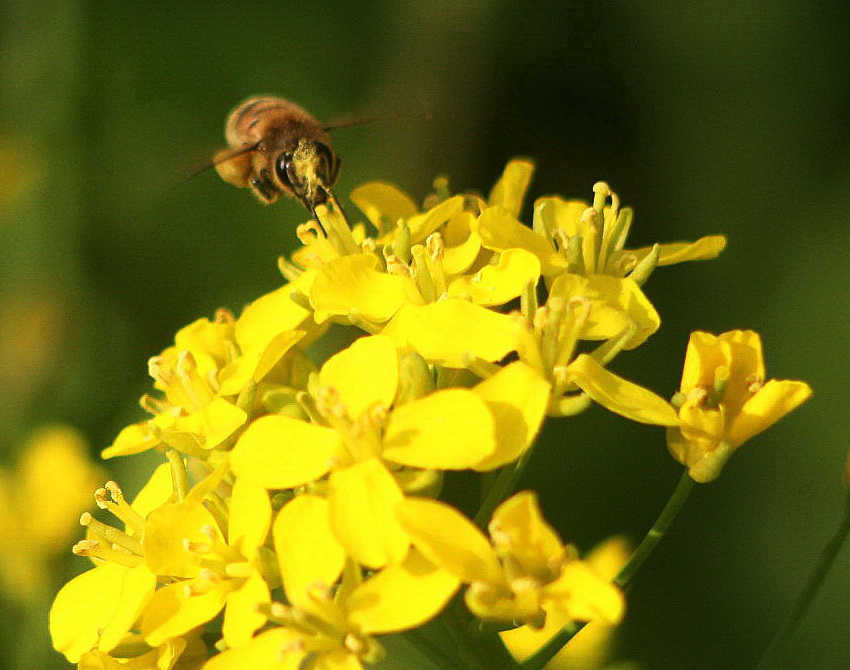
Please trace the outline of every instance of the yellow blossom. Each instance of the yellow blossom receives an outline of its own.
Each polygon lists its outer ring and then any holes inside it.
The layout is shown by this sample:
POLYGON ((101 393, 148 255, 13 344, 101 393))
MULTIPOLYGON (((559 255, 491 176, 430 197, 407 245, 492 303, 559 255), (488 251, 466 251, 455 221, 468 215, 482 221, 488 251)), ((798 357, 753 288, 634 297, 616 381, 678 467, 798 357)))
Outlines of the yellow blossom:
POLYGON ((314 320, 310 311, 299 306, 291 299, 293 291, 307 290, 313 279, 313 273, 307 273, 298 280, 261 297, 246 307, 238 320, 225 310, 219 310, 214 320, 200 319, 180 330, 175 337, 175 345, 150 359, 148 367, 156 388, 164 393, 164 398, 147 395, 142 398, 142 405, 154 415, 152 419, 131 425, 122 430, 112 445, 103 451, 103 458, 139 453, 152 448, 162 450, 170 448, 203 460, 208 458, 212 450, 230 448, 234 437, 246 422, 262 390, 297 383, 297 362, 303 355, 300 350, 323 330, 314 320))
POLYGON ((12 472, 0 468, 0 584, 7 595, 20 600, 27 600, 49 593, 51 564, 77 530, 80 510, 88 503, 90 494, 100 476, 100 470, 89 461, 86 445, 81 435, 70 427, 52 426, 35 431, 23 446, 16 468, 12 472))
POLYGON ((97 650, 84 653, 77 665, 78 670, 200 670, 207 656, 207 649, 201 637, 203 631, 199 628, 182 637, 170 640, 155 648, 151 649, 141 640, 139 635, 128 635, 119 647, 109 653, 97 650))
POLYGON ((811 395, 811 388, 804 382, 773 379, 766 381, 761 339, 757 332, 736 330, 716 336, 705 332, 692 332, 688 345, 680 388, 673 401, 678 410, 681 426, 668 431, 668 446, 674 458, 687 467, 692 478, 703 483, 716 479, 726 462, 742 443, 764 430, 801 404, 811 395))
POLYGON ((50 612, 50 632, 54 647, 75 664, 85 652, 95 649, 108 653, 117 646, 132 627, 156 586, 156 576, 145 564, 141 539, 144 534, 144 518, 154 509, 166 503, 172 496, 170 467, 163 465, 158 468, 131 505, 126 502, 119 487, 112 482, 96 492, 95 497, 99 507, 109 511, 124 523, 123 530, 93 520, 89 514, 82 517, 88 528, 88 538, 76 544, 73 552, 97 559, 97 565, 68 582, 57 594, 50 612))
MULTIPOLYGON (((514 161, 507 166, 487 203, 475 197, 448 196, 422 212, 418 212, 412 201, 395 187, 382 183, 368 184, 352 192, 352 198, 380 232, 376 239, 367 238, 351 253, 315 255, 306 267, 317 267, 318 273, 308 293, 319 323, 331 318, 348 320, 373 333, 380 332, 386 322, 404 309, 411 309, 450 297, 461 298, 481 306, 498 306, 518 297, 530 281, 536 282, 541 272, 539 259, 523 248, 506 249, 498 252, 482 250, 478 234, 479 216, 490 209, 505 207, 518 211, 531 174, 531 165, 526 161, 514 161)), ((305 262, 303 253, 292 256, 296 262, 305 262)))
POLYGON ((437 501, 409 498, 398 505, 397 514, 418 549, 430 560, 469 585, 465 595, 467 605, 473 613, 483 619, 522 623, 538 628, 544 625, 548 612, 557 612, 571 620, 617 622, 622 618, 624 604, 622 594, 611 584, 595 575, 585 562, 579 560, 576 549, 570 545, 563 545, 556 532, 543 520, 534 492, 524 491, 503 502, 496 510, 489 525, 489 539, 454 508, 437 501))
MULTIPOLYGON (((545 306, 528 306, 528 318, 516 323, 524 328, 517 338, 517 352, 520 359, 550 383, 551 390, 547 413, 551 416, 566 416, 583 411, 590 398, 610 410, 635 421, 657 425, 674 426, 678 424, 677 413, 670 404, 655 394, 608 371, 603 364, 622 348, 635 345, 657 326, 655 311, 647 301, 635 297, 631 290, 637 288, 630 279, 621 280, 610 277, 601 277, 603 283, 612 282, 609 293, 595 294, 593 302, 586 297, 568 298, 568 294, 551 295, 545 306), (606 336, 611 338, 591 354, 576 354, 580 339, 606 336), (595 321, 589 317, 595 313, 595 321)), ((586 280, 574 275, 563 275, 556 280, 553 288, 562 289, 574 276, 580 283, 586 280)))
POLYGON ((393 517, 393 509, 416 471, 467 469, 489 470, 516 459, 530 444, 542 420, 549 388, 546 382, 521 362, 514 363, 473 389, 448 388, 396 403, 401 381, 399 355, 390 337, 372 336, 357 340, 352 346, 328 359, 319 373, 312 401, 319 423, 312 423, 277 414, 256 419, 239 439, 229 460, 235 474, 270 489, 292 488, 312 483, 328 475, 332 525, 349 553, 361 563, 375 568, 400 559, 409 542, 393 517))
MULTIPOLYGON (((612 640, 615 629, 613 625, 600 621, 594 621, 585 626, 580 635, 572 639, 545 667, 550 670, 601 670, 611 654, 612 640)), ((549 612, 544 627, 536 629, 526 625, 503 632, 500 635, 514 657, 521 661, 529 656, 542 646, 564 626, 571 622, 570 618, 559 612, 549 612)), ((601 579, 611 582, 630 556, 629 543, 623 538, 618 536, 605 541, 591 550, 584 559, 591 570, 601 579)))
POLYGON ((88 527, 87 539, 75 545, 75 554, 90 556, 98 565, 72 580, 57 594, 49 619, 54 646, 75 663, 88 651, 96 650, 113 657, 129 637, 138 638, 136 644, 154 648, 185 636, 225 608, 223 631, 226 639, 234 645, 247 640, 266 620, 255 610, 258 604, 269 601, 269 585, 260 570, 262 561, 259 553, 271 523, 271 508, 266 491, 238 481, 229 500, 228 541, 223 536, 218 519, 200 502, 219 486, 227 469, 225 463, 191 489, 183 500, 174 503, 170 467, 162 465, 130 506, 117 485, 111 482, 95 493, 98 506, 111 512, 126 525, 124 531, 84 515, 81 521, 88 527))
POLYGON ((694 260, 714 259, 725 247, 726 241, 723 236, 708 236, 691 243, 658 244, 651 247, 634 250, 625 249, 625 245, 633 218, 631 208, 621 208, 619 198, 605 182, 599 182, 593 186, 594 198, 592 203, 574 200, 566 201, 558 197, 544 197, 535 202, 533 230, 549 242, 549 248, 556 252, 556 260, 550 261, 550 267, 584 275, 608 275, 620 278, 630 276, 642 284, 654 267, 694 260))
POLYGON ((244 644, 230 648, 206 663, 205 670, 241 670, 246 667, 277 670, 302 668, 307 661, 313 670, 358 669, 381 658, 383 651, 374 635, 401 631, 420 625, 439 612, 457 588, 458 580, 432 565, 414 550, 400 563, 389 566, 363 580, 358 568, 345 560, 344 554, 329 528, 329 502, 319 497, 307 494, 296 497, 281 510, 275 522, 273 534, 288 604, 275 603, 268 609, 272 627, 244 644))
POLYGON ((228 536, 226 542, 214 517, 198 502, 190 501, 161 507, 148 517, 145 546, 147 564, 155 573, 188 578, 159 588, 149 601, 142 616, 141 630, 147 643, 156 646, 181 635, 213 618, 224 607, 223 635, 228 644, 237 645, 248 641, 254 632, 265 623, 265 617, 256 611, 258 605, 269 602, 269 588, 261 571, 260 549, 264 543, 271 523, 271 508, 267 492, 246 482, 236 481, 229 503, 228 536))

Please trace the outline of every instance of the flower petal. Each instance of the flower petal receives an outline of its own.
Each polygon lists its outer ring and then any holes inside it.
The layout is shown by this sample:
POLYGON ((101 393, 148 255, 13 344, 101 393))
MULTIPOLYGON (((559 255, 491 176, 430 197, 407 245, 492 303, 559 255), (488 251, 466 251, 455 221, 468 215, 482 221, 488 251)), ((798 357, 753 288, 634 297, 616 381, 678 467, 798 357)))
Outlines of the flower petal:
POLYGON ((510 249, 501 253, 497 265, 487 265, 474 275, 460 277, 449 284, 448 293, 450 297, 465 297, 477 304, 487 306, 501 305, 519 296, 530 281, 537 282, 540 275, 540 262, 532 253, 521 249, 510 249))
POLYGON ((272 510, 267 491, 262 487, 242 478, 236 478, 229 504, 229 525, 228 529, 229 545, 238 551, 249 560, 255 557, 259 548, 264 543, 271 524, 272 510))
POLYGON ((506 166, 501 176, 492 189, 488 198, 488 205, 493 206, 499 206, 504 208, 514 216, 519 217, 525 195, 532 177, 535 167, 532 161, 524 159, 513 159, 506 166))
POLYGON ((401 631, 420 625, 432 618, 442 609, 457 589, 460 581, 448 572, 438 568, 426 559, 417 550, 411 550, 402 563, 388 566, 356 588, 346 602, 349 613, 349 622, 365 633, 385 633, 401 631))
POLYGON ((478 233, 485 248, 501 252, 513 248, 521 248, 532 253, 540 260, 543 274, 550 275, 558 268, 562 269, 567 265, 554 251, 546 239, 521 223, 517 218, 508 211, 500 207, 490 207, 479 216, 478 223, 478 233))
POLYGON ((147 517, 150 512, 170 501, 174 493, 171 467, 169 463, 163 463, 157 467, 141 490, 134 499, 131 508, 143 517, 147 517))
POLYGON ((608 371, 589 355, 581 353, 568 367, 569 378, 595 401, 612 411, 634 421, 655 425, 674 426, 679 425, 679 419, 676 411, 670 404, 659 396, 644 388, 626 380, 608 371))
MULTIPOLYGON (((659 255, 658 266, 665 266, 688 261, 707 260, 715 258, 724 250, 727 242, 726 237, 722 235, 712 235, 703 237, 693 242, 667 243, 659 245, 660 254, 659 255)), ((645 247, 640 249, 630 250, 627 253, 634 254, 640 260, 652 251, 652 247, 645 247)))
POLYGON ((326 499, 310 494, 304 494, 298 496, 285 505, 278 514, 273 525, 274 544, 285 590, 290 601, 295 602, 305 597, 309 586, 317 581, 329 586, 336 582, 342 570, 345 559, 344 550, 332 532, 329 521, 330 504, 326 499))
POLYGON ((140 627, 145 640, 150 646, 155 647, 169 640, 183 635, 192 629, 211 620, 224 606, 227 596, 227 591, 215 589, 199 595, 190 595, 185 581, 179 581, 160 588, 154 593, 145 610, 140 627))
POLYGON ((496 447, 493 417, 485 402, 471 391, 466 389, 446 389, 408 403, 395 409, 390 416, 384 437, 384 457, 397 463, 414 467, 430 469, 463 469, 473 467, 492 454, 496 447))
POLYGON ((232 403, 220 397, 216 397, 202 409, 187 416, 177 418, 173 425, 174 430, 193 434, 199 437, 205 449, 212 449, 218 446, 244 425, 248 418, 247 413, 232 403))
POLYGON ((734 418, 729 433, 729 438, 733 446, 738 446, 753 436, 765 430, 785 415, 796 408, 811 396, 812 390, 810 386, 804 382, 784 380, 770 380, 744 404, 740 413, 734 418))
POLYGON ((267 619, 258 609, 258 605, 267 605, 271 600, 268 585, 259 572, 253 571, 250 576, 240 588, 230 593, 227 600, 222 629, 223 636, 228 646, 233 647, 248 643, 256 631, 266 623, 267 619))
POLYGON ((422 242, 431 234, 462 210, 464 202, 463 196, 457 195, 445 200, 426 212, 412 217, 407 221, 410 231, 410 238, 413 243, 422 242))
POLYGON ((395 507, 404 497, 398 484, 380 460, 373 458, 347 467, 334 469, 330 478, 330 523, 335 534, 350 556, 362 565, 372 568, 376 568, 401 560, 409 547, 409 538, 397 521, 394 515, 395 507))
POLYGON ((595 575, 584 561, 574 560, 565 565, 559 580, 544 587, 542 604, 545 610, 553 609, 567 615, 573 620, 584 621, 601 620, 610 624, 617 624, 624 614, 625 604, 622 592, 609 582, 595 575))
POLYGON ((308 330, 315 327, 310 311, 296 304, 290 297, 294 290, 306 293, 315 273, 306 271, 299 279, 259 298, 246 307, 238 319, 235 326, 236 339, 243 354, 262 353, 273 339, 280 333, 297 329, 308 330))
POLYGON ((267 415, 252 422, 239 439, 230 456, 231 466, 237 477, 243 477, 265 488, 274 489, 292 488, 318 479, 328 471, 332 460, 342 447, 338 431, 279 415, 267 415))
POLYGON ((134 455, 156 447, 162 444, 161 440, 150 432, 147 420, 128 426, 121 430, 111 446, 104 449, 101 453, 102 459, 109 459, 117 456, 134 455))
POLYGON ((461 211, 451 217, 441 231, 445 247, 442 263, 445 274, 449 276, 461 274, 470 268, 478 256, 481 248, 481 240, 477 233, 477 218, 470 212, 461 211))
POLYGON ((392 338, 400 349, 413 349, 429 362, 455 368, 465 367, 464 357, 469 354, 490 361, 497 361, 515 349, 523 326, 512 316, 501 314, 458 298, 451 298, 422 306, 406 305, 382 332, 392 338))
POLYGON ((394 185, 389 183, 376 181, 367 183, 354 189, 349 195, 349 199, 355 204, 382 235, 393 231, 399 219, 407 219, 417 214, 417 206, 409 196, 394 185))
POLYGON ((304 634, 284 627, 276 627, 265 631, 247 643, 212 656, 203 666, 203 670, 242 670, 246 668, 253 670, 298 670, 303 667, 302 662, 308 656, 308 651, 298 651, 298 642, 304 634), (288 650, 286 654, 281 654, 284 649, 288 650))
MULTIPOLYGON (((128 632, 134 628, 137 621, 155 590, 157 583, 157 578, 144 563, 126 571, 117 605, 108 623, 101 632, 98 648, 104 651, 109 652, 121 643, 128 632)), ((90 607, 88 602, 85 607, 90 607)))
POLYGON ((486 402, 492 414, 495 423, 496 451, 477 464, 474 469, 481 471, 491 469, 516 460, 530 445, 541 425, 548 402, 551 385, 532 368, 521 361, 516 361, 498 371, 495 375, 478 384, 472 391, 486 402))
POLYGON ((366 320, 379 323, 389 320, 407 300, 407 293, 404 280, 401 276, 387 274, 376 269, 378 261, 374 256, 361 254, 337 258, 323 265, 311 287, 309 295, 315 310, 315 318, 320 323, 334 315, 347 315, 354 312, 366 320))
POLYGON ((358 339, 347 348, 331 357, 322 367, 319 377, 319 386, 334 388, 339 395, 339 399, 346 408, 350 417, 355 420, 366 409, 376 404, 389 409, 394 399, 398 386, 399 372, 398 353, 392 340, 386 336, 377 335, 358 339))
POLYGON ((465 583, 478 582, 501 585, 503 581, 503 572, 486 537, 476 526, 453 507, 439 501, 416 498, 407 498, 396 507, 397 517, 411 537, 415 546, 432 563, 446 570, 465 583))
POLYGON ((128 568, 112 563, 106 563, 81 574, 65 584, 57 594, 50 611, 49 624, 53 645, 56 650, 65 655, 69 662, 77 663, 84 653, 96 646, 102 629, 107 625, 116 609, 128 568))

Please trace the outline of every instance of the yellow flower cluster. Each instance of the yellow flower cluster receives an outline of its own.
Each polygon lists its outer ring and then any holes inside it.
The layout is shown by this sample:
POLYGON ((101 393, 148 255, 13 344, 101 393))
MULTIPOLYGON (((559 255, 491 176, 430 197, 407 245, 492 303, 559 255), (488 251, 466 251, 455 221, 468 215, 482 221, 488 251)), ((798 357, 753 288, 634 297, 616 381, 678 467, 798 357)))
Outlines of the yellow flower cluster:
POLYGON ((368 235, 365 221, 352 226, 341 211, 319 206, 319 218, 297 228, 303 247, 279 263, 287 283, 247 306, 238 317, 222 309, 212 320, 200 319, 177 333, 174 345, 148 362, 156 392, 141 399, 151 418, 125 428, 103 453, 104 458, 156 450, 167 458, 131 504, 114 481, 95 492, 97 506, 116 517, 112 525, 83 514, 87 535, 73 550, 92 559, 94 567, 67 584, 57 596, 49 619, 54 646, 82 668, 354 670, 383 656, 377 635, 416 628, 439 614, 463 585, 466 606, 475 617, 507 627, 542 628, 547 620, 619 622, 625 609, 622 592, 591 566, 544 521, 534 494, 494 486, 475 522, 437 498, 447 470, 517 472, 545 418, 579 413, 593 401, 635 421, 668 427, 670 450, 701 481, 712 479, 735 447, 804 400, 809 388, 798 382, 764 382, 758 339, 754 333, 694 334, 680 391, 672 403, 606 369, 617 354, 640 346, 660 325, 660 317, 640 288, 657 266, 716 257, 726 244, 723 236, 629 250, 625 244, 633 216, 606 184, 596 183, 591 203, 548 197, 536 201, 530 228, 518 220, 533 169, 528 160, 511 161, 487 199, 471 194, 451 195, 441 179, 422 209, 389 183, 365 184, 350 195, 376 233, 368 235), (333 323, 356 327, 363 336, 316 366, 306 351, 333 323))

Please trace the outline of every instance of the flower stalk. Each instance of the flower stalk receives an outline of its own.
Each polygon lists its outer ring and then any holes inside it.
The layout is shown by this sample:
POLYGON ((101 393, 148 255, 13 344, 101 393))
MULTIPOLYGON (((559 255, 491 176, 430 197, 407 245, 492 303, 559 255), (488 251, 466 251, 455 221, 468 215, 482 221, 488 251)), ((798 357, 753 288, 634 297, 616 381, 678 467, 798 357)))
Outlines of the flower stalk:
POLYGON ((824 546, 794 603, 777 632, 756 666, 756 670, 767 670, 774 667, 780 667, 779 662, 783 657, 799 626, 804 620, 834 563, 850 532, 850 491, 848 491, 845 499, 843 517, 833 534, 824 546))

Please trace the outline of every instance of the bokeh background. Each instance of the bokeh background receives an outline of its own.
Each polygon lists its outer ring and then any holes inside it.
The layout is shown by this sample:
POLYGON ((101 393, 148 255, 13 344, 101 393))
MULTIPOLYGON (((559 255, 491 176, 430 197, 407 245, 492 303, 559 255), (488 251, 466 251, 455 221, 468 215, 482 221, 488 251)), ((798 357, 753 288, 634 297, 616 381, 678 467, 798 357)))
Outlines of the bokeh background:
MULTIPOLYGON (((294 245, 293 226, 306 218, 294 202, 265 208, 210 173, 186 179, 221 144, 224 116, 244 96, 275 93, 298 101, 323 120, 376 113, 397 119, 338 131, 334 139, 344 162, 338 194, 370 179, 388 179, 421 198, 436 174, 448 174, 454 187, 488 190, 510 156, 532 156, 539 167, 530 193, 588 197, 594 180, 605 179, 637 212, 632 241, 639 244, 727 233, 730 247, 717 261, 661 269, 647 287, 665 322, 644 347, 617 360, 617 371, 667 396, 675 390, 689 331, 754 328, 764 335, 769 374, 810 381, 816 394, 803 409, 746 445, 717 482, 699 488, 631 592, 618 655, 653 670, 753 668, 842 512, 841 476, 850 426, 847 389, 850 334, 850 61, 847 44, 850 9, 841 0, 598 2, 427 1, 182 3, 1 0, 0 15, 0 442, 4 463, 14 463, 26 435, 44 422, 66 422, 84 431, 96 455, 126 423, 142 418, 135 399, 147 388, 146 359, 169 344, 176 329, 225 305, 235 310, 280 282, 275 259, 294 245), (424 99, 434 118, 420 118, 424 99)), ((545 511, 565 537, 586 548, 617 532, 640 538, 674 487, 680 469, 666 453, 662 434, 596 409, 547 432, 524 486, 540 488, 545 511)), ((850 549, 845 549, 791 650, 788 668, 850 668, 850 549)), ((25 605, 4 595, 0 616, 2 667, 67 668, 48 647, 43 604, 25 605)), ((151 464, 142 458, 107 465, 131 493, 151 464)), ((85 561, 57 562, 54 588, 85 561)))

